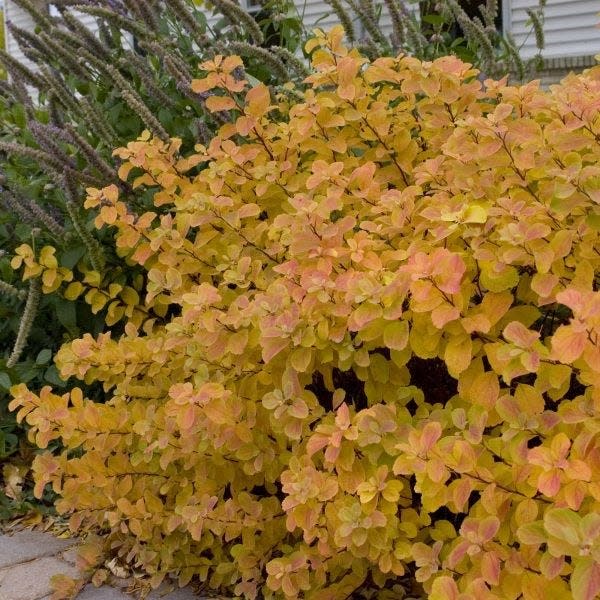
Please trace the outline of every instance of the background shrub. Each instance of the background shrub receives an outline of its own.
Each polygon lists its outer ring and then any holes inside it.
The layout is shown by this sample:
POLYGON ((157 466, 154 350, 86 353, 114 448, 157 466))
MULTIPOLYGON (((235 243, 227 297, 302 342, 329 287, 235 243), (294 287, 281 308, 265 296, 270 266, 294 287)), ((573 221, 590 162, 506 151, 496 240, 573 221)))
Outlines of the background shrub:
POLYGON ((31 426, 31 440, 44 449, 59 440, 65 450, 43 453, 34 462, 37 495, 50 483, 74 531, 101 530, 122 561, 145 570, 154 586, 170 573, 246 597, 337 599, 379 586, 378 598, 570 598, 592 600, 599 591, 598 313, 598 119, 600 68, 569 78, 548 92, 477 79, 477 71, 451 56, 427 64, 411 57, 368 59, 342 45, 343 31, 338 28, 309 42, 314 69, 297 101, 234 77, 241 60, 218 57, 201 65, 207 76, 191 84, 195 94, 211 93, 206 109, 232 116, 208 145, 181 153, 181 140, 164 141, 148 133, 118 151, 122 178, 149 192, 156 209, 135 215, 117 184, 89 191, 86 207, 98 210, 96 224, 116 230, 116 254, 146 273, 142 320, 129 319, 122 334, 111 326, 97 337, 87 334, 63 346, 55 359, 63 376, 101 385, 111 400, 99 405, 71 386, 63 395, 16 386, 11 407, 31 426))
POLYGON ((454 55, 472 64, 488 76, 502 77, 508 73, 520 80, 529 79, 542 65, 541 51, 544 47, 544 33, 543 29, 545 0, 540 0, 539 6, 527 9, 529 34, 534 37, 538 53, 534 57, 524 60, 521 56, 521 51, 510 34, 505 35, 502 29, 500 6, 498 0, 487 0, 483 2, 476 0, 421 0, 417 2, 406 2, 402 0, 385 0, 381 3, 376 3, 372 0, 326 0, 344 28, 347 40, 354 44, 371 59, 379 56, 396 55, 402 52, 423 60, 432 60, 441 56, 454 55), (381 17, 384 7, 391 20, 391 31, 382 25, 381 17))

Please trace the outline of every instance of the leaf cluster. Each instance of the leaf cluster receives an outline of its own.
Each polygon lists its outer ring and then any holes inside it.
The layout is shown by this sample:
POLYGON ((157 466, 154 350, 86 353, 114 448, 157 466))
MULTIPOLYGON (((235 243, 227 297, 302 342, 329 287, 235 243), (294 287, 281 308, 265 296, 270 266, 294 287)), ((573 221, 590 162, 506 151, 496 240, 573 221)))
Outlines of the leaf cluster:
POLYGON ((117 150, 123 182, 149 191, 155 208, 143 214, 134 214, 118 184, 90 190, 85 207, 97 211, 96 225, 114 230, 117 254, 147 274, 139 302, 148 315, 139 320, 128 318, 122 334, 110 326, 100 336, 85 335, 62 346, 55 359, 62 376, 102 385, 110 400, 99 404, 71 385, 65 394, 14 386, 11 407, 30 427, 31 440, 41 448, 60 442, 62 449, 42 453, 34 462, 37 495, 51 485, 73 531, 101 530, 120 559, 145 570, 154 586, 169 574, 248 598, 339 599, 375 585, 387 598, 421 595, 435 600, 557 597, 592 600, 600 590, 599 563, 600 444, 598 422, 600 298, 596 280, 599 264, 600 133, 596 112, 600 88, 600 68, 570 76, 547 93, 533 83, 518 87, 477 78, 477 71, 453 56, 426 63, 408 56, 371 60, 343 46, 341 27, 308 42, 314 68, 305 89, 273 95, 267 86, 236 77, 242 60, 218 55, 200 66, 207 76, 192 83, 195 94, 212 93, 206 109, 230 117, 209 143, 186 153, 179 138, 166 141, 147 133, 117 150))

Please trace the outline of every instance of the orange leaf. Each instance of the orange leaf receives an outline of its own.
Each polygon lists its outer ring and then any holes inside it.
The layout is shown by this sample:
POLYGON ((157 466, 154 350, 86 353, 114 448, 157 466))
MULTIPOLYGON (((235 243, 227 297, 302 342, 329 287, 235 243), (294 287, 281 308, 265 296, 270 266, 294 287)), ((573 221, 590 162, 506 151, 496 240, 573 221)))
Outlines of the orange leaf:
POLYGON ((506 340, 513 343, 520 348, 530 348, 533 343, 539 338, 539 333, 529 329, 519 321, 512 321, 503 329, 503 335, 506 340))
POLYGON ((215 112, 226 111, 236 108, 236 103, 232 98, 224 96, 210 96, 206 99, 205 104, 207 108, 210 112, 215 112))
POLYGON ((259 117, 263 115, 268 111, 271 101, 269 89, 264 84, 260 84, 249 90, 246 95, 246 102, 245 113, 250 116, 259 117))
POLYGON ((567 364, 572 363, 580 357, 584 350, 588 339, 588 334, 585 325, 577 320, 573 319, 570 325, 564 325, 559 327, 552 337, 551 343, 552 347, 552 355, 554 359, 567 364))

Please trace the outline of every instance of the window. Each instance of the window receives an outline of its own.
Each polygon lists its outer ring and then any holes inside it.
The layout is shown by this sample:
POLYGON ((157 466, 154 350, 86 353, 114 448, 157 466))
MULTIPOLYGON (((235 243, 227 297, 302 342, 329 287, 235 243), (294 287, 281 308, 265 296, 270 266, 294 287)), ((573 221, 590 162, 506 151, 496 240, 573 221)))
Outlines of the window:
POLYGON ((260 12, 263 7, 259 0, 241 0, 241 6, 250 14, 254 16, 260 12))
MULTIPOLYGON (((437 14, 438 4, 437 0, 428 0, 420 4, 420 18, 425 21, 422 25, 422 31, 428 38, 434 33, 435 29, 433 24, 435 21, 430 17, 437 18, 437 14)), ((458 4, 466 14, 469 19, 477 18, 482 21, 484 20, 480 7, 486 7, 486 3, 481 0, 458 0, 458 4)), ((494 25, 497 31, 502 33, 503 29, 503 4, 502 0, 498 0, 498 7, 496 17, 494 20, 494 25)), ((449 32, 454 39, 463 35, 459 24, 455 21, 449 32)))

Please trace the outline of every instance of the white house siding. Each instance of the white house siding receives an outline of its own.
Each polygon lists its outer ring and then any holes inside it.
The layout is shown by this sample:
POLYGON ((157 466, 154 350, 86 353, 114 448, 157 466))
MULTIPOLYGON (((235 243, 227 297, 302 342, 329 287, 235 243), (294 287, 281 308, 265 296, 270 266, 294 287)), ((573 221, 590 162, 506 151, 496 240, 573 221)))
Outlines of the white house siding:
MULTIPOLYGON (((560 57, 589 56, 600 53, 600 30, 597 26, 600 22, 600 2, 596 0, 548 0, 544 10, 545 20, 544 27, 546 46, 542 54, 544 58, 552 59, 560 57)), ((512 32, 518 46, 523 44, 522 51, 523 56, 530 57, 537 53, 533 34, 527 35, 531 28, 526 25, 529 18, 526 12, 528 8, 537 8, 537 0, 507 0, 509 10, 503 14, 510 14, 510 23, 506 24, 508 31, 512 32)))
MULTIPOLYGON (((316 27, 323 29, 328 29, 339 23, 338 17, 333 11, 331 7, 322 0, 306 0, 306 2, 297 2, 297 8, 300 15, 303 15, 306 28, 310 30, 316 27)), ((376 13, 380 14, 379 24, 381 29, 386 36, 389 36, 393 31, 391 19, 385 3, 381 2, 374 2, 376 13)), ((357 37, 365 36, 365 32, 361 28, 360 24, 355 21, 355 30, 357 37)), ((415 4, 407 4, 412 9, 418 5, 415 4)), ((344 6, 344 0, 341 0, 344 6)))
MULTIPOLYGON (((18 27, 29 31, 33 31, 35 27, 35 22, 28 12, 14 3, 12 0, 4 0, 5 4, 4 14, 5 22, 9 21, 18 27)), ((6 27, 6 51, 14 57, 28 65, 33 64, 27 60, 14 37, 10 33, 6 27)), ((73 12, 83 24, 91 30, 97 32, 97 26, 94 17, 85 13, 73 12)), ((38 4, 42 6, 47 5, 47 1, 43 0, 38 0, 38 4)))
POLYGON ((338 24, 339 20, 330 6, 321 0, 306 0, 306 2, 297 2, 296 5, 298 12, 303 19, 304 24, 307 30, 311 30, 318 27, 318 28, 326 30, 338 24))
POLYGON ((72 11, 75 16, 77 16, 78 20, 83 23, 86 27, 92 31, 92 32, 97 33, 98 28, 96 22, 95 17, 86 13, 76 11, 72 11))
MULTIPOLYGON (((308 32, 314 28, 329 29, 335 25, 339 24, 339 19, 329 4, 322 0, 295 0, 296 8, 308 32)), ((379 22, 385 35, 392 34, 392 25, 387 8, 383 2, 374 2, 375 8, 377 12, 381 9, 381 16, 379 22)), ((213 15, 211 10, 207 19, 209 25, 213 26, 221 19, 221 15, 213 15)), ((356 35, 360 38, 364 33, 360 28, 360 24, 355 22, 356 35)), ((245 0, 240 0, 240 6, 246 6, 245 0)), ((412 9, 418 5, 409 3, 409 8, 412 9)), ((344 6, 344 0, 340 0, 344 6)))
POLYGON ((7 21, 18 27, 30 31, 34 30, 35 24, 29 13, 28 13, 16 5, 10 0, 5 0, 4 7, 5 30, 6 34, 5 43, 5 48, 8 53, 18 60, 30 66, 32 63, 24 56, 15 39, 6 26, 7 21))

